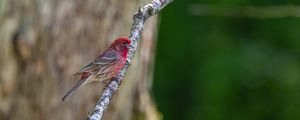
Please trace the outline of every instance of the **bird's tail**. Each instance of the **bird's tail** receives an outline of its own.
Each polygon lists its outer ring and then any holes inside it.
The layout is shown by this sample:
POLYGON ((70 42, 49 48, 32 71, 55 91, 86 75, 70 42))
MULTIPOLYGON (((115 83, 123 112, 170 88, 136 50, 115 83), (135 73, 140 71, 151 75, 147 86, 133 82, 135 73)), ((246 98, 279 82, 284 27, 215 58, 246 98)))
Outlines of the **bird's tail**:
POLYGON ((82 72, 76 72, 78 73, 76 73, 72 75, 76 77, 82 74, 80 73, 82 72))
POLYGON ((61 99, 62 101, 66 101, 64 100, 69 96, 77 89, 82 86, 86 84, 87 82, 92 76, 91 76, 84 78, 77 81, 75 85, 76 86, 74 86, 70 89, 69 90, 61 99))

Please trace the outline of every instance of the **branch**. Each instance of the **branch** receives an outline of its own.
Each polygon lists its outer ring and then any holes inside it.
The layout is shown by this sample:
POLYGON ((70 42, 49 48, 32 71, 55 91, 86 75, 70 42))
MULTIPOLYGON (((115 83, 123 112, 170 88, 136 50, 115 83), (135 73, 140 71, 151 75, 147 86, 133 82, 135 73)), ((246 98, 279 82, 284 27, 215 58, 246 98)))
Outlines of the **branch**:
POLYGON ((104 111, 107 107, 109 104, 111 100, 113 95, 115 94, 122 82, 122 79, 131 62, 132 58, 133 58, 137 48, 138 43, 140 40, 142 33, 144 24, 147 19, 155 14, 156 14, 161 10, 167 5, 173 1, 171 0, 153 0, 153 1, 146 5, 142 8, 139 8, 138 12, 134 14, 133 21, 133 23, 131 31, 129 38, 131 41, 131 47, 129 51, 126 63, 124 66, 116 76, 116 77, 112 79, 108 85, 105 88, 100 99, 97 103, 94 109, 90 114, 87 119, 90 120, 99 120, 102 118, 104 111))

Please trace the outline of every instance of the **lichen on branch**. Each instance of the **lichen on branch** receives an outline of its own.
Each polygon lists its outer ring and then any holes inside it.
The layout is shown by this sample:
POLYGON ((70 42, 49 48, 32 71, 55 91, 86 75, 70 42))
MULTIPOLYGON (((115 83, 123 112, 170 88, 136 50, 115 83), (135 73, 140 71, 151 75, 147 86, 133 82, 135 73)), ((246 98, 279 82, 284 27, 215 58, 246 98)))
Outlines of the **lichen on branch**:
POLYGON ((122 82, 122 79, 126 72, 137 49, 138 42, 139 42, 142 35, 143 28, 144 26, 144 22, 150 17, 156 14, 161 10, 167 5, 173 1, 171 0, 154 0, 141 8, 139 8, 138 12, 135 13, 133 19, 133 23, 131 31, 129 38, 131 41, 131 46, 126 60, 126 64, 124 66, 120 71, 108 84, 105 88, 102 94, 102 95, 96 104, 94 109, 91 112, 87 119, 90 120, 101 120, 102 117, 105 110, 109 104, 113 96, 117 91, 122 82))

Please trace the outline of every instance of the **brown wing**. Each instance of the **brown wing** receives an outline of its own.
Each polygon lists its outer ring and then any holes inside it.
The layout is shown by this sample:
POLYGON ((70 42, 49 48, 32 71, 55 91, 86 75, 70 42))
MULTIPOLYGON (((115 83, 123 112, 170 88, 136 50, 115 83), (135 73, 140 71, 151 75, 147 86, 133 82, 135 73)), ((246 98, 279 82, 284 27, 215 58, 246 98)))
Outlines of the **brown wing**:
POLYGON ((90 72, 96 74, 100 72, 105 70, 105 69, 109 68, 114 65, 118 63, 120 59, 120 58, 117 53, 117 52, 112 51, 109 51, 105 52, 94 60, 92 61, 81 69, 80 68, 80 72, 79 72, 74 75, 79 74, 83 72, 90 72))

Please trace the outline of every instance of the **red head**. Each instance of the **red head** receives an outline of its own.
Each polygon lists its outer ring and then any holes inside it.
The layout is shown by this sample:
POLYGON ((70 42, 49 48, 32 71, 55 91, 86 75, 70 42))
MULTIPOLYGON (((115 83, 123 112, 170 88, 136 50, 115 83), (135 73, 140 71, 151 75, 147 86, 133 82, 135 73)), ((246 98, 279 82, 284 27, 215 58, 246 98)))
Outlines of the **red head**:
POLYGON ((118 38, 114 41, 110 47, 110 48, 122 53, 122 54, 125 58, 127 55, 128 49, 129 51, 129 46, 131 42, 131 40, 126 37, 121 37, 119 38, 118 38))

